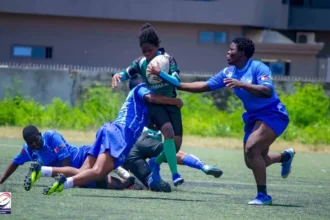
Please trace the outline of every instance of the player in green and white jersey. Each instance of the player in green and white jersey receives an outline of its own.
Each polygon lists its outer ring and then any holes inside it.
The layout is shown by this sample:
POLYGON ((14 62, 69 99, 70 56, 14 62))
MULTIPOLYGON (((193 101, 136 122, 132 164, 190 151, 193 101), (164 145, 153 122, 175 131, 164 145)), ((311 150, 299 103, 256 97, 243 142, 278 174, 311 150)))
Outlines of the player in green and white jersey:
MULTIPOLYGON (((141 75, 143 80, 154 93, 164 95, 173 98, 177 96, 176 86, 178 86, 180 82, 179 75, 180 71, 174 58, 166 53, 164 48, 160 48, 160 40, 157 34, 150 24, 146 24, 141 27, 139 38, 139 44, 142 50, 143 56, 137 59, 124 71, 113 75, 112 86, 116 87, 119 82, 126 80, 136 75, 141 75), (155 66, 151 67, 150 72, 162 78, 164 82, 157 84, 150 84, 147 79, 146 73, 148 65, 153 58, 158 55, 166 55, 169 59, 170 65, 170 69, 169 73, 165 73, 160 70, 159 66, 155 66)), ((166 161, 168 162, 172 175, 173 184, 176 186, 181 184, 185 181, 183 179, 179 174, 177 168, 176 152, 180 150, 182 142, 182 135, 183 131, 182 126, 182 121, 180 109, 176 106, 151 104, 148 104, 148 116, 152 124, 155 124, 157 128, 161 131, 164 137, 164 150, 155 158, 151 158, 149 162, 152 171, 152 175, 149 180, 149 184, 159 184, 162 180, 160 176, 160 164, 166 161)))

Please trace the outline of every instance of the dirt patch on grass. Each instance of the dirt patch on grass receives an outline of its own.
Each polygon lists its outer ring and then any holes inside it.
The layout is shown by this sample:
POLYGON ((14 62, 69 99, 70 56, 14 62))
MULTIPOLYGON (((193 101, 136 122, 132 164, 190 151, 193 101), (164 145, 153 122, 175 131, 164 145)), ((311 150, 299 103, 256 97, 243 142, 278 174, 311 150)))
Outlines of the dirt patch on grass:
MULTIPOLYGON (((233 149, 241 149, 243 145, 242 140, 233 138, 228 138, 206 137, 188 136, 184 136, 183 141, 183 146, 192 147, 216 148, 233 149)), ((315 145, 303 144, 299 142, 293 142, 277 141, 271 146, 271 150, 276 151, 281 151, 290 147, 294 148, 296 151, 303 152, 315 152, 330 153, 330 145, 315 145)), ((87 144, 91 144, 95 140, 96 130, 76 131, 78 130, 63 130, 55 129, 64 136, 67 141, 72 142, 84 142, 87 144)), ((17 139, 22 139, 22 128, 14 127, 0 127, 0 138, 17 139)), ((42 131, 49 130, 46 128, 44 129, 39 129, 42 131)))

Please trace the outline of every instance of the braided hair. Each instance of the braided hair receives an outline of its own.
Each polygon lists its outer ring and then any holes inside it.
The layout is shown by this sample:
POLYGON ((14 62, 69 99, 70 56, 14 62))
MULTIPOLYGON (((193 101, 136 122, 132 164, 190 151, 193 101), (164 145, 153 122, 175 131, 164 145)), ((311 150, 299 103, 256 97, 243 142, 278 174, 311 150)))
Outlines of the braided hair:
POLYGON ((139 43, 141 47, 143 43, 144 45, 145 43, 153 45, 158 47, 161 41, 160 40, 156 32, 148 22, 141 27, 139 37, 139 43))

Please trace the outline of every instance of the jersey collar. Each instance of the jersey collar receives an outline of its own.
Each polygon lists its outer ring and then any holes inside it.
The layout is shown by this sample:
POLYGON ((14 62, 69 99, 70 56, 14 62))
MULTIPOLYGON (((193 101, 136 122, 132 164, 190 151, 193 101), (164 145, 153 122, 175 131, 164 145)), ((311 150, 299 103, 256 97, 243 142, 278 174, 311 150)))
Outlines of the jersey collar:
POLYGON ((246 71, 249 67, 252 62, 250 59, 245 66, 243 67, 245 68, 240 69, 236 68, 237 72, 240 73, 246 72, 246 71))

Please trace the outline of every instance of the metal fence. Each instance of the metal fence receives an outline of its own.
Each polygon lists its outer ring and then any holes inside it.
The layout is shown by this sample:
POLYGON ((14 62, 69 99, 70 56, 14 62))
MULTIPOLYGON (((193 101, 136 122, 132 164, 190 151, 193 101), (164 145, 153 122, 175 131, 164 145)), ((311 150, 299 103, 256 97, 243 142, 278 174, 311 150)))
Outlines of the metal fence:
MULTIPOLYGON (((0 62, 0 68, 20 68, 37 69, 42 70, 40 69, 51 70, 59 70, 68 71, 68 74, 74 71, 100 72, 109 72, 113 73, 115 72, 119 72, 123 70, 123 68, 119 68, 107 66, 86 66, 76 65, 54 64, 40 64, 32 63, 4 62, 0 62)), ((292 82, 300 82, 323 83, 330 83, 330 81, 325 78, 315 77, 307 77, 285 76, 273 76, 273 81, 292 82)), ((216 73, 210 72, 205 72, 185 71, 181 71, 180 75, 187 77, 205 77, 205 78, 213 76, 216 73)))

